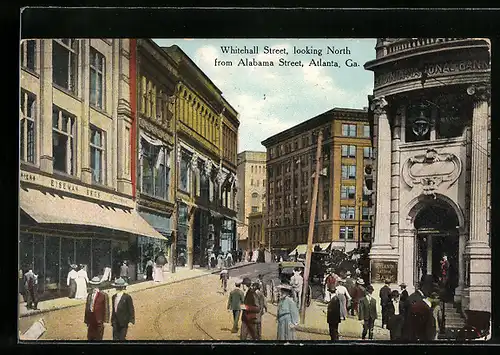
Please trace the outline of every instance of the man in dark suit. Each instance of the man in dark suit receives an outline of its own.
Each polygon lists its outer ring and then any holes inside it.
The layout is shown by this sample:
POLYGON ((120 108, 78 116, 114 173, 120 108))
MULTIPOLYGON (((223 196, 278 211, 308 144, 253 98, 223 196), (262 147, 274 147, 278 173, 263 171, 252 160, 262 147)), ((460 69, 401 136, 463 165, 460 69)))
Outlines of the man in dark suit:
POLYGON ((409 296, 404 303, 404 311, 403 309, 404 317, 403 334, 402 336, 404 340, 409 340, 412 338, 412 334, 414 330, 412 328, 413 323, 410 318, 411 318, 410 310, 413 304, 417 302, 420 302, 429 295, 432 288, 433 279, 431 275, 423 275, 416 291, 409 296))
POLYGON ((402 312, 404 308, 400 300, 400 296, 398 291, 394 290, 391 294, 389 303, 386 306, 387 315, 388 319, 387 327, 390 331, 390 340, 400 340, 402 335, 402 330, 404 319, 403 313, 402 312))
POLYGON ((92 289, 92 292, 88 294, 85 308, 84 321, 88 328, 87 338, 90 342, 95 340, 99 341, 103 339, 104 327, 104 323, 109 323, 109 298, 108 294, 99 290, 98 286, 100 282, 100 278, 96 276, 89 283, 92 289))
POLYGON ((258 334, 259 327, 256 325, 260 321, 259 316, 261 309, 260 304, 258 296, 255 291, 251 286, 251 280, 247 277, 245 277, 242 283, 247 289, 244 300, 244 304, 241 306, 242 310, 242 323, 240 336, 240 340, 260 340, 260 334, 258 334))
POLYGON ((24 274, 24 282, 25 296, 27 309, 37 310, 38 300, 38 275, 34 274, 31 265, 28 272, 24 274))
POLYGON ((374 288, 369 284, 366 288, 366 295, 360 300, 359 307, 359 320, 363 321, 362 339, 365 340, 367 332, 369 335, 369 339, 372 340, 373 336, 374 323, 377 318, 377 314, 376 301, 372 296, 374 288))
POLYGON ((123 278, 119 278, 111 285, 116 288, 117 292, 112 298, 112 302, 113 306, 112 311, 111 321, 113 329, 113 340, 126 340, 126 336, 128 329, 129 323, 135 324, 135 312, 133 302, 131 296, 123 291, 126 289, 127 284, 123 278))
POLYGON ((335 341, 339 339, 338 327, 341 321, 340 312, 340 303, 338 298, 335 292, 337 287, 333 286, 334 287, 330 287, 329 291, 332 295, 332 296, 328 304, 327 313, 327 321, 329 326, 329 330, 330 336, 332 341, 335 341))
POLYGON ((425 297, 423 300, 417 301, 411 305, 409 312, 409 316, 408 320, 409 324, 409 332, 408 341, 420 341, 427 342, 435 339, 436 331, 436 321, 434 317, 431 302, 425 297))
POLYGON ((387 311, 386 307, 389 302, 390 298, 391 290, 389 286, 391 281, 387 280, 386 280, 384 285, 381 289, 379 293, 380 300, 381 304, 382 324, 382 328, 388 324, 388 318, 387 311))
POLYGON ((401 290, 400 297, 400 301, 404 303, 407 299, 409 296, 407 289, 406 291, 406 287, 407 287, 405 283, 401 283, 399 286, 401 290))

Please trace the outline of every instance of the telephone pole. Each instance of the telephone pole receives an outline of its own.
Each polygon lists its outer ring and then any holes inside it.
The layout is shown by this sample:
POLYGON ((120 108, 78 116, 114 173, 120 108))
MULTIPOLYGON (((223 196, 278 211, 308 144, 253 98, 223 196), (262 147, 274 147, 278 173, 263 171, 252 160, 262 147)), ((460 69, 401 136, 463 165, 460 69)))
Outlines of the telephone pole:
POLYGON ((300 321, 303 325, 305 322, 306 298, 309 287, 309 276, 312 253, 312 248, 316 213, 317 197, 318 193, 319 177, 321 169, 321 161, 322 147, 323 133, 320 129, 318 136, 316 158, 316 168, 314 178, 313 192, 310 215, 307 247, 306 256, 306 261, 304 273, 304 278, 300 309, 300 321))

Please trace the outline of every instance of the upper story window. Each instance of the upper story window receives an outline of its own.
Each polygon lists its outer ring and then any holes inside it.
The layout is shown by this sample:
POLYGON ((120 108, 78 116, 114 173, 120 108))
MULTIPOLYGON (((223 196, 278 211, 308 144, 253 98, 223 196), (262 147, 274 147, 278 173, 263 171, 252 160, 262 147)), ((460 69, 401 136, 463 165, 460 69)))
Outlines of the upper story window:
POLYGON ((53 169, 57 171, 72 175, 75 175, 75 154, 76 146, 74 136, 75 138, 75 117, 55 106, 53 106, 53 134, 52 138, 53 150, 53 169))
POLYGON ((348 186, 342 185, 341 188, 341 199, 354 199, 355 197, 355 186, 348 186))
POLYGON ((93 126, 90 126, 90 162, 92 173, 92 181, 98 183, 102 184, 105 180, 105 154, 104 132, 101 130, 93 126))
POLYGON ((78 93, 77 87, 78 81, 78 57, 79 53, 78 49, 79 41, 74 39, 58 39, 53 41, 52 61, 53 75, 53 82, 60 87, 66 89, 74 94, 78 93))
POLYGON ((363 137, 369 138, 370 136, 370 126, 368 125, 364 125, 363 128, 363 137))
POLYGON ((355 158, 356 156, 356 146, 354 145, 342 145, 341 147, 342 157, 346 157, 355 158))
POLYGON ((189 157, 185 155, 183 155, 180 162, 179 187, 180 189, 185 192, 190 192, 190 180, 189 157))
POLYGON ((35 126, 36 104, 36 96, 26 91, 21 90, 20 135, 20 160, 35 164, 35 147, 36 143, 35 126))
POLYGON ((164 146, 151 144, 142 138, 141 143, 140 161, 141 169, 141 192, 145 193, 151 196, 166 200, 169 198, 169 193, 170 171, 169 162, 170 154, 164 146))
POLYGON ((369 220, 370 211, 369 207, 362 207, 362 219, 365 220, 369 220))
POLYGON ((356 166, 354 165, 342 165, 341 167, 342 175, 342 179, 356 179, 356 166))
POLYGON ((364 147, 363 150, 363 154, 364 158, 369 159, 373 158, 373 151, 372 147, 364 147))
POLYGON ((273 159, 274 157, 274 148, 269 148, 268 155, 269 153, 269 159, 273 159))
POLYGON ((356 125, 354 124, 342 124, 342 135, 345 136, 352 137, 356 137, 356 125))
POLYGON ((341 206, 340 211, 340 219, 348 219, 352 220, 355 219, 355 207, 351 206, 341 206))
POLYGON ((36 71, 36 40, 24 40, 21 44, 21 66, 32 71, 36 71))
POLYGON ((339 239, 354 239, 354 227, 350 226, 341 226, 339 230, 339 239))
POLYGON ((103 109, 104 96, 105 90, 105 57, 91 46, 90 51, 90 104, 96 107, 103 109))

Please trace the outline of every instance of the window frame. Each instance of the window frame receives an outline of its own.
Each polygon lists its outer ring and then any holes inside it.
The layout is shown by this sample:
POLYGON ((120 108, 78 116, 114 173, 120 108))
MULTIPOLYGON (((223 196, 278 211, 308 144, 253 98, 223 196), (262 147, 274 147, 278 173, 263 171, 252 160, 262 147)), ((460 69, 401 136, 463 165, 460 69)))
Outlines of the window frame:
MULTIPOLYGON (((77 39, 53 39, 53 45, 58 45, 69 52, 68 62, 66 68, 68 75, 68 87, 66 87, 57 82, 53 79, 53 82, 56 86, 61 88, 77 96, 79 92, 78 88, 79 74, 79 69, 80 41, 77 39), (62 41, 72 41, 68 44, 62 41), (74 65, 74 68, 71 66, 74 65)), ((53 64, 53 78, 56 76, 54 74, 55 67, 53 64)), ((54 55, 54 49, 51 54, 54 55)))
POLYGON ((144 139, 140 146, 142 147, 139 158, 140 168, 140 193, 169 202, 171 196, 170 189, 170 182, 171 168, 169 162, 171 153, 166 146, 156 146, 149 143, 144 139), (164 189, 164 197, 156 193, 157 189, 156 183, 159 169, 155 167, 158 160, 158 156, 163 149, 163 161, 159 164, 164 166, 164 178, 165 184, 164 189), (147 191, 144 187, 144 158, 151 160, 152 167, 151 186, 151 191, 147 191), (159 149, 157 153, 151 154, 155 149, 159 149), (144 149, 144 143, 148 145, 148 149, 144 149))
POLYGON ((53 165, 53 170, 57 172, 62 173, 69 175, 76 175, 76 161, 77 157, 76 150, 77 145, 76 141, 77 133, 76 116, 75 116, 53 104, 53 110, 52 121, 54 120, 54 115, 55 111, 58 111, 58 122, 57 127, 54 127, 54 122, 52 122, 52 144, 54 149, 54 133, 56 133, 65 136, 68 140, 66 143, 66 156, 65 171, 59 170, 55 168, 56 161, 54 156, 53 165), (62 127, 63 115, 68 119, 68 126, 69 127, 65 128, 71 132, 66 132, 60 128, 62 127), (68 148, 71 150, 68 153, 68 148))
POLYGON ((36 155, 37 151, 37 125, 36 127, 37 119, 37 96, 27 90, 21 89, 20 106, 20 120, 19 124, 20 134, 20 160, 27 163, 34 164, 38 163, 36 155), (32 160, 29 159, 30 155, 29 142, 28 138, 30 130, 33 138, 31 155, 32 153, 32 160), (30 98, 33 100, 30 108, 28 111, 28 106, 30 98), (32 130, 29 129, 29 123, 32 123, 32 130), (29 110, 29 116, 27 113, 29 110))
POLYGON ((106 106, 106 76, 106 58, 103 54, 93 47, 91 45, 90 49, 89 72, 89 102, 91 106, 104 110, 106 106), (96 76, 96 81, 95 94, 95 102, 92 101, 93 88, 92 87, 92 80, 91 78, 93 74, 96 76), (101 75, 101 88, 97 83, 97 78, 101 75), (100 71, 97 65, 100 60, 101 64, 101 69, 100 71), (100 99, 101 101, 99 104, 99 92, 101 95, 100 99))
POLYGON ((346 240, 354 240, 354 227, 352 226, 339 226, 339 239, 346 240))
POLYGON ((89 126, 89 154, 90 154, 89 158, 90 166, 92 173, 92 182, 99 184, 106 185, 106 170, 107 170, 105 166, 106 162, 106 136, 105 131, 91 124, 89 126), (101 170, 99 176, 99 180, 94 179, 95 175, 94 174, 94 167, 92 167, 92 158, 93 150, 96 150, 100 152, 100 156, 101 162, 100 161, 101 170), (93 131, 101 134, 101 145, 99 146, 92 142, 92 135, 93 131))
MULTIPOLYGON (((179 164, 179 189, 184 192, 186 193, 190 193, 191 192, 191 188, 190 167, 190 157, 186 154, 182 154, 179 164), (186 174, 186 190, 182 185, 182 178, 183 162, 185 162, 186 174)), ((216 196, 216 194, 213 195, 216 196)))
POLYGON ((20 45, 20 56, 21 66, 22 68, 31 72, 36 73, 37 71, 37 66, 38 62, 37 59, 37 44, 38 46, 37 40, 23 40, 20 45), (33 67, 28 66, 30 62, 29 59, 31 52, 32 51, 28 51, 29 47, 27 45, 31 43, 33 44, 33 54, 32 52, 33 59, 32 64, 33 62, 33 67))
POLYGON ((363 137, 366 138, 370 138, 370 126, 368 125, 363 125, 363 137))

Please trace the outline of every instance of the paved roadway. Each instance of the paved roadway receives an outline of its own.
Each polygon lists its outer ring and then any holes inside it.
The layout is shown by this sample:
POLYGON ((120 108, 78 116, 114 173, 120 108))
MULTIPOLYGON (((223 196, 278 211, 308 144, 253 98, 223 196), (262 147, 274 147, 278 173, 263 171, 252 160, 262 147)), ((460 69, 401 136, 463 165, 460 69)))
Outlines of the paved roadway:
MULTIPOLYGON (((129 326, 127 340, 238 340, 240 335, 229 332, 232 325, 232 313, 226 309, 228 294, 223 294, 218 275, 209 275, 164 286, 132 293, 136 314, 136 324, 129 326)), ((40 318, 44 318, 47 330, 40 340, 86 340, 86 327, 83 321, 84 305, 19 319, 19 329, 23 331, 40 318)), ((246 276, 256 280, 258 274, 265 274, 264 283, 277 276, 277 264, 267 264, 261 263, 250 265, 230 271, 230 281, 227 289, 232 290, 235 277, 242 278, 246 276)), ((276 340, 276 320, 274 316, 267 314, 263 316, 263 340, 276 340)), ((328 340, 329 336, 297 332, 298 340, 328 340)), ((112 340, 111 325, 105 325, 104 340, 112 340)))

